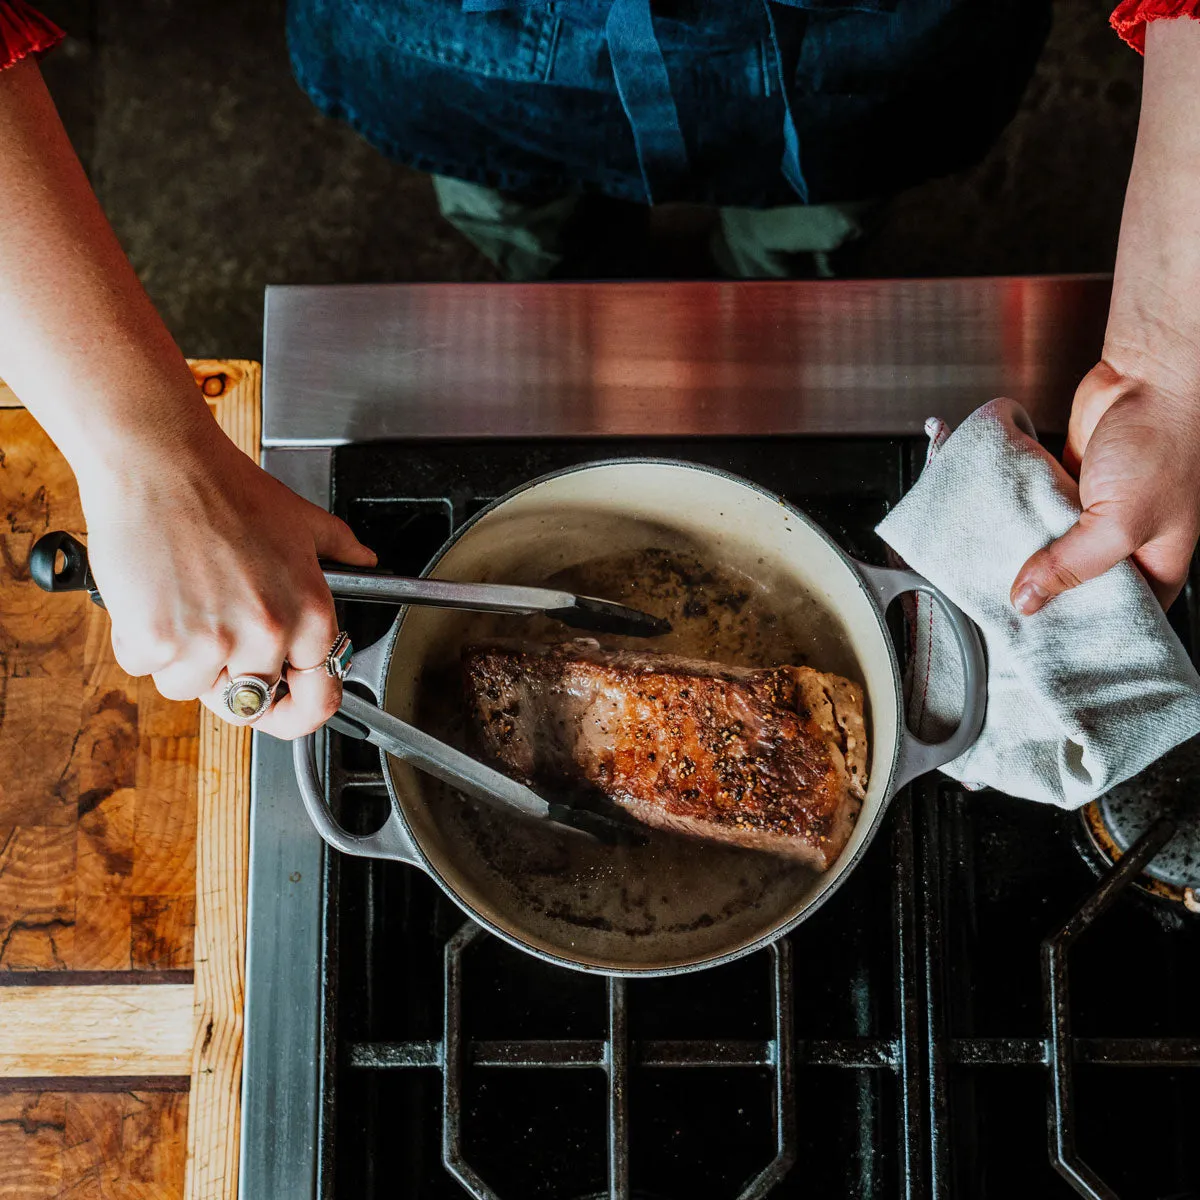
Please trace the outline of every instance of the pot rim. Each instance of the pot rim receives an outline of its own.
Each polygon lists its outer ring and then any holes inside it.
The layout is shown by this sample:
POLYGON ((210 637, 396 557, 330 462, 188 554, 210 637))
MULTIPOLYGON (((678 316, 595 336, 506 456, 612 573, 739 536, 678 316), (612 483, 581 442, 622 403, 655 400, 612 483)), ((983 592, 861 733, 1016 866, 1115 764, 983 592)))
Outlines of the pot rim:
MULTIPOLYGON (((550 963, 584 973, 615 977, 652 978, 689 973, 730 963, 770 946, 820 909, 841 886, 873 842, 894 795, 893 785, 900 757, 905 716, 898 656, 886 623, 885 612, 852 559, 817 522, 782 496, 733 472, 685 460, 651 456, 634 456, 594 460, 551 471, 519 485, 480 509, 446 539, 419 574, 421 578, 429 577, 452 547, 480 521, 507 502, 541 484, 586 470, 624 466, 659 466, 703 472, 747 488, 779 504, 807 526, 834 552, 867 600, 888 655, 896 710, 896 734, 885 786, 876 811, 859 846, 850 857, 840 857, 829 869, 833 874, 821 892, 789 919, 738 948, 689 962, 663 967, 610 967, 563 956, 539 947, 504 929, 471 906, 444 877, 411 828, 396 788, 386 752, 380 751, 381 766, 392 809, 402 823, 422 868, 467 916, 510 945, 550 963)), ((394 654, 409 608, 403 606, 385 636, 387 645, 377 681, 382 704, 394 654)))

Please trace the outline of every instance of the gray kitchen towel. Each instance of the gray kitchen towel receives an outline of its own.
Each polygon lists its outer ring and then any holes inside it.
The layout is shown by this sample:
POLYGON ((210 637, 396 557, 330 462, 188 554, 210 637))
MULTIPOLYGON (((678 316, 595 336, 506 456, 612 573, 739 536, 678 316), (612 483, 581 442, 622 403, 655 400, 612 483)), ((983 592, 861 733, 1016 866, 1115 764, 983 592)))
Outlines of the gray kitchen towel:
MULTIPOLYGON (((1200 732, 1200 678, 1144 579, 1129 561, 1054 599, 1032 617, 1017 613, 1008 602, 1012 582, 1026 558, 1068 530, 1080 513, 1077 484, 1038 441, 1028 414, 1012 400, 998 399, 973 412, 953 434, 939 419, 928 420, 929 456, 918 482, 876 530, 905 563, 934 583, 981 628, 988 658, 988 704, 985 724, 974 746, 942 770, 969 787, 991 786, 1012 795, 1074 809, 1135 774, 1182 741, 1200 732)), ((962 670, 952 638, 938 609, 924 596, 918 596, 910 628, 909 725, 926 739, 940 739, 955 726, 962 701, 962 670)))

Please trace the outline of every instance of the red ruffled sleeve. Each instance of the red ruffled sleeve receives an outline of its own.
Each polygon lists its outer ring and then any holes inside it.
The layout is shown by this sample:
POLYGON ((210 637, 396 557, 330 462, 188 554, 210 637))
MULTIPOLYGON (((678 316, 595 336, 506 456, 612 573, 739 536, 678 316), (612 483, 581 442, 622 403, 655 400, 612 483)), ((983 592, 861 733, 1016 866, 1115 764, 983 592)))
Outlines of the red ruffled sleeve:
POLYGON ((56 46, 65 36, 63 31, 51 21, 22 0, 0 0, 0 71, 33 54, 40 54, 56 46))
POLYGON ((1160 19, 1190 18, 1200 20, 1200 0, 1122 0, 1110 17, 1110 22, 1121 38, 1141 54, 1145 52, 1145 27, 1147 22, 1160 19))

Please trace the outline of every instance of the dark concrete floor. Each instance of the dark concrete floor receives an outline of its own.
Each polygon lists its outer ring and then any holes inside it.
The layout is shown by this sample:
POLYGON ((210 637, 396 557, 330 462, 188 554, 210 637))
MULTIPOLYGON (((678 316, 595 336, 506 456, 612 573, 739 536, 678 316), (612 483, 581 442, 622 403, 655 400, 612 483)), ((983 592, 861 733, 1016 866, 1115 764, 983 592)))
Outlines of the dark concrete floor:
MULTIPOLYGON (((493 279, 490 266, 438 217, 427 178, 384 159, 346 128, 319 115, 291 80, 283 37, 283 0, 42 0, 41 7, 72 35, 42 67, 97 192, 139 273, 186 353, 196 356, 259 356, 263 289, 267 283, 493 279)), ((986 160, 974 170, 926 184, 899 198, 854 267, 865 275, 937 275, 1105 271, 1111 267, 1137 119, 1141 63, 1106 27, 1113 0, 1057 0, 1053 33, 1020 112, 986 160)), ((662 236, 682 240, 695 223, 667 219, 662 236)))

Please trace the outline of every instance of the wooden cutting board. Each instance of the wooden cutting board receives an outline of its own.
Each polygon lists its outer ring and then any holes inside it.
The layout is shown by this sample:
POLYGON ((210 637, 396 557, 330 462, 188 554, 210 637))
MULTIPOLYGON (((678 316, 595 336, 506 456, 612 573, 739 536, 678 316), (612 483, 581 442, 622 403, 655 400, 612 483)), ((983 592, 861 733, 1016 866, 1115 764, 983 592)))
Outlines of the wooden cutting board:
MULTIPOLYGON (((0 719, 0 1200, 133 1196, 231 1200, 236 1197, 249 800, 249 734, 215 719, 198 705, 164 702, 149 681, 126 677, 112 658, 106 615, 81 594, 48 597, 29 581, 27 562, 32 543, 50 528, 86 534, 73 477, 49 439, 0 383, 0 719)), ((255 362, 194 361, 192 371, 220 424, 240 448, 257 459, 260 433, 260 368, 255 362)))

